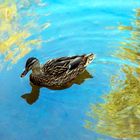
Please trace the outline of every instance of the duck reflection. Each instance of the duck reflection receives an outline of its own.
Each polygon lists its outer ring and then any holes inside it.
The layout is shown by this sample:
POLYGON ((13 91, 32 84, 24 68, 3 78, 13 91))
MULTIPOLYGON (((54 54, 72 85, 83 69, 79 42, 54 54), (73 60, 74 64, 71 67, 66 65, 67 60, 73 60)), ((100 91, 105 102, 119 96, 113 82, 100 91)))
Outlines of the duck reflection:
POLYGON ((30 84, 32 88, 31 92, 29 93, 23 94, 21 97, 26 100, 28 104, 33 104, 39 97, 40 87, 36 86, 31 83, 30 84))
MULTIPOLYGON (((52 90, 62 90, 70 87, 74 84, 81 85, 86 79, 93 78, 93 77, 86 69, 84 72, 80 74, 77 78, 68 83, 63 86, 58 86, 46 87, 52 90)), ((32 88, 31 92, 29 93, 24 94, 21 96, 24 100, 25 99, 26 102, 31 105, 37 101, 39 97, 40 91, 40 89, 41 87, 33 85, 31 82, 30 84, 32 88)))

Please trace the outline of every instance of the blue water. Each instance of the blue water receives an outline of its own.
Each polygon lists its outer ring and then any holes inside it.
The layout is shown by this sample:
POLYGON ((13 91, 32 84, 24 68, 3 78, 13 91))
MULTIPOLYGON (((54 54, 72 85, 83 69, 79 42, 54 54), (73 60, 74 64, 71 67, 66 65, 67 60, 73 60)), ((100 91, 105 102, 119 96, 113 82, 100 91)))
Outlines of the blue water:
MULTIPOLYGON (((0 58, 2 67, 0 73, 0 111, 1 109, 0 118, 0 140, 40 140, 85 140, 97 140, 101 139, 106 140, 110 140, 117 139, 84 128, 85 120, 90 119, 87 114, 90 109, 90 104, 93 104, 102 102, 102 95, 109 92, 111 88, 110 83, 111 77, 117 73, 122 64, 134 65, 131 62, 123 60, 114 56, 115 52, 119 50, 119 43, 125 38, 129 37, 130 35, 128 31, 121 32, 117 29, 120 23, 130 26, 133 19, 135 19, 135 13, 133 9, 140 8, 140 0, 116 0, 118 1, 108 0, 104 1, 100 0, 69 0, 71 1, 63 0, 43 0, 44 5, 40 6, 30 2, 30 5, 17 9, 20 16, 20 25, 29 23, 33 19, 37 26, 36 30, 34 29, 30 30, 31 36, 26 39, 30 40, 34 38, 41 38, 41 47, 37 48, 31 46, 31 51, 25 55, 20 57, 16 63, 12 64, 11 60, 7 61, 4 60, 6 53, 4 55, 1 51, 0 58), (87 79, 80 85, 74 84, 69 88, 62 90, 52 90, 45 88, 41 88, 40 91, 39 98, 35 100, 31 105, 24 99, 21 96, 31 91, 31 86, 29 80, 29 73, 24 79, 20 79, 20 75, 23 70, 27 58, 32 56, 36 57, 43 63, 50 59, 65 56, 82 54, 85 53, 95 53, 96 57, 95 61, 87 67, 88 72, 94 77, 87 79), (44 30, 39 29, 38 27, 47 22, 51 25, 44 30), (33 14, 36 16, 27 17, 27 10, 29 14, 33 14)), ((20 7, 20 2, 16 5, 20 7)))

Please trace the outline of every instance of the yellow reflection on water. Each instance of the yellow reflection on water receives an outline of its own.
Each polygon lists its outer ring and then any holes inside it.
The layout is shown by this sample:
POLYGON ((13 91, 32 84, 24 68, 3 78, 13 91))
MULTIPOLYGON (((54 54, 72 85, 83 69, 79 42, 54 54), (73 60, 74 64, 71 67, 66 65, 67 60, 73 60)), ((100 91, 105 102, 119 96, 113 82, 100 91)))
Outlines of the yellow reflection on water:
POLYGON ((130 31, 131 37, 127 39, 123 43, 122 41, 120 47, 120 51, 118 51, 116 55, 123 60, 131 61, 136 66, 124 65, 123 66, 120 73, 112 77, 111 83, 112 89, 104 98, 103 96, 104 102, 105 103, 100 103, 95 105, 91 105, 91 111, 87 114, 98 122, 94 123, 87 120, 85 123, 85 128, 87 128, 94 131, 117 138, 140 138, 140 39, 139 41, 140 35, 139 31, 140 25, 139 23, 140 9, 136 9, 136 18, 133 24, 133 27, 123 26, 117 28, 120 30, 126 30, 130 31), (121 78, 124 77, 123 79, 121 78))
POLYGON ((17 17, 17 9, 16 4, 13 0, 12 4, 11 2, 7 3, 9 2, 6 2, 0 5, 0 18, 7 21, 11 21, 16 15, 17 17))
POLYGON ((136 17, 140 17, 140 8, 139 8, 137 9, 136 10, 136 17))
POLYGON ((130 26, 119 25, 118 28, 120 30, 133 30, 133 28, 134 27, 130 26))
MULTIPOLYGON (((44 30, 50 26, 50 23, 44 23, 44 24, 39 26, 35 21, 34 21, 35 19, 37 17, 33 17, 34 19, 34 20, 30 21, 26 21, 28 22, 25 24, 21 22, 22 18, 24 18, 20 11, 19 4, 22 4, 22 9, 23 7, 23 2, 26 3, 23 1, 18 2, 20 3, 16 3, 15 0, 10 1, 6 0, 4 3, 0 3, 0 46, 1 62, 2 60, 1 64, 5 64, 3 63, 9 60, 11 64, 17 63, 16 62, 27 54, 34 48, 39 48, 41 45, 42 40, 38 37, 34 39, 27 39, 33 35, 32 31, 35 29, 40 31, 44 30)), ((25 17, 29 15, 27 14, 30 13, 30 8, 23 12, 25 17)), ((34 11, 32 13, 34 16, 34 11)), ((1 66, 0 66, 1 68, 3 67, 1 66)), ((41 3, 40 4, 42 7, 41 3)))

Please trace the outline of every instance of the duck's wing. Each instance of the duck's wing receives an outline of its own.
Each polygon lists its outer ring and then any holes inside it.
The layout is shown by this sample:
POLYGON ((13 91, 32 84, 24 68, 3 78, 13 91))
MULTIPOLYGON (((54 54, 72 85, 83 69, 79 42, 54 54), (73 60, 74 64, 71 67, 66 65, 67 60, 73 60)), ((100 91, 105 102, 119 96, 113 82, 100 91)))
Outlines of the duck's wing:
POLYGON ((76 56, 68 57, 63 57, 55 59, 49 61, 43 66, 43 70, 46 75, 51 75, 56 76, 56 75, 58 76, 63 73, 65 72, 72 71, 72 70, 77 68, 83 61, 84 55, 80 56, 76 56))

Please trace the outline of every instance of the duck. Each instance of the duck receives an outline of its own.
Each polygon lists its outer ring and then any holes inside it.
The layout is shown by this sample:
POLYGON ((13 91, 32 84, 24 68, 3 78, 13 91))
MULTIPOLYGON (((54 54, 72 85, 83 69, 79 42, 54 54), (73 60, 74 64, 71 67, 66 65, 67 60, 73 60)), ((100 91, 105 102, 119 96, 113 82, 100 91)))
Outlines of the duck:
POLYGON ((32 57, 28 58, 25 65, 25 69, 21 74, 21 78, 25 77, 25 76, 29 71, 33 71, 32 72, 30 75, 30 82, 34 85, 43 87, 62 86, 63 86, 75 79, 79 75, 85 71, 87 66, 95 59, 95 54, 91 53, 90 54, 86 54, 71 56, 62 57, 56 58, 49 60, 43 65, 41 65, 38 59, 34 57, 32 57))

